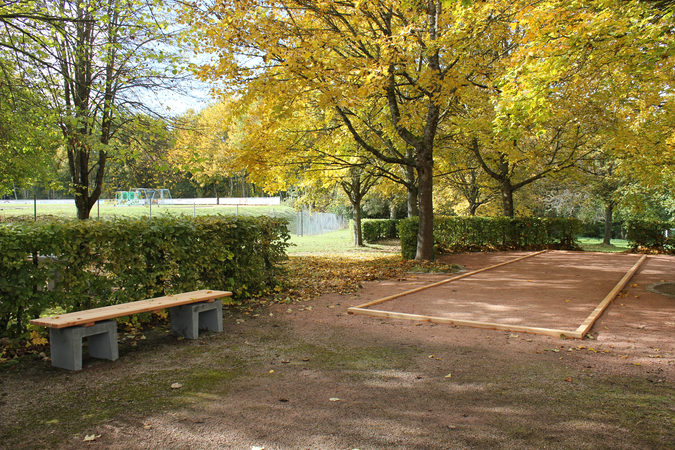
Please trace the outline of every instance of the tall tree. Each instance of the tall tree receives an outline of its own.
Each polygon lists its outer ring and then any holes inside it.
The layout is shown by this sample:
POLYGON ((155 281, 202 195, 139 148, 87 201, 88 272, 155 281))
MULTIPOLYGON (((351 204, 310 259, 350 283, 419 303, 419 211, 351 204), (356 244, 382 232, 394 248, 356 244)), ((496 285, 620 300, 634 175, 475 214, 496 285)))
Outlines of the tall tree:
POLYGON ((184 171, 192 173, 192 178, 202 186, 212 186, 218 203, 225 186, 229 182, 232 190, 232 185, 235 177, 246 174, 246 170, 236 166, 234 154, 230 136, 233 118, 231 109, 228 101, 224 100, 207 107, 197 113, 189 111, 181 118, 179 127, 177 131, 178 138, 171 153, 171 161, 184 171))
POLYGON ((256 1, 234 1, 218 0, 213 2, 197 2, 198 8, 189 8, 184 17, 192 23, 199 40, 197 47, 217 56, 212 62, 201 67, 202 77, 215 80, 226 80, 228 88, 236 89, 252 98, 263 98, 269 109, 279 115, 289 114, 306 104, 302 99, 312 96, 325 114, 340 120, 360 147, 385 163, 413 168, 418 189, 419 225, 417 259, 433 259, 433 186, 434 152, 439 125, 457 112, 462 90, 481 78, 481 73, 494 57, 475 45, 482 39, 489 40, 492 33, 501 34, 509 31, 507 6, 478 3, 466 6, 459 2, 378 0, 370 2, 256 1))
MULTIPOLYGON (((483 171, 497 183, 501 195, 503 214, 509 217, 514 216, 514 193, 528 185, 548 176, 573 168, 596 149, 592 145, 576 126, 571 129, 555 128, 548 133, 536 135, 529 135, 515 141, 504 150, 505 142, 492 148, 488 147, 475 136, 471 142, 470 149, 483 171)), ((489 141, 487 145, 494 143, 489 141)))
POLYGON ((177 57, 168 51, 172 36, 166 32, 168 12, 163 2, 148 2, 137 0, 62 0, 46 1, 16 2, 18 14, 3 16, 3 23, 7 32, 0 46, 13 55, 19 64, 35 68, 30 86, 41 94, 54 114, 62 134, 67 153, 78 218, 86 219, 101 193, 111 141, 117 132, 127 124, 125 118, 140 112, 150 112, 148 93, 168 88, 173 84, 177 57))

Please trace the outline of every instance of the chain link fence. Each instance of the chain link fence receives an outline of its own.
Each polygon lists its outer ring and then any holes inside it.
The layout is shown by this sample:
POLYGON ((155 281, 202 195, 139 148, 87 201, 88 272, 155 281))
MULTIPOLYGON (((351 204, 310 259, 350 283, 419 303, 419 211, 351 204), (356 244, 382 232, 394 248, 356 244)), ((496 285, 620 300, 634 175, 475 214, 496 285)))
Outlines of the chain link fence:
POLYGON ((295 221, 290 223, 291 233, 300 236, 306 236, 317 235, 338 230, 348 226, 348 219, 332 213, 325 213, 311 212, 308 210, 297 211, 295 221))

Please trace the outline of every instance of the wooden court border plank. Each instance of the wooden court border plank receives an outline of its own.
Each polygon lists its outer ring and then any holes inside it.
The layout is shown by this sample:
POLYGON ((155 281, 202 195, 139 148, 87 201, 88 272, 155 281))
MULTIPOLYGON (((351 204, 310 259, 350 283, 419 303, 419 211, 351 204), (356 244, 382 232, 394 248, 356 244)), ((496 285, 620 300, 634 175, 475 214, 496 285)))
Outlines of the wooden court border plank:
POLYGON ((521 332, 558 337, 583 339, 594 323, 620 291, 633 276, 648 255, 643 255, 624 276, 581 325, 574 331, 549 328, 532 327, 455 319, 414 314, 367 309, 368 307, 450 282, 521 260, 544 253, 544 250, 498 264, 464 274, 425 286, 352 307, 348 308, 348 313, 376 317, 418 321, 461 326, 467 326, 475 328, 500 330, 514 332, 521 332))
POLYGON ((582 337, 586 335, 595 322, 605 310, 609 304, 625 286, 639 268, 643 262, 647 259, 647 255, 643 254, 641 257, 617 284, 578 328, 577 331, 582 337))
POLYGON ((494 323, 464 320, 412 314, 367 309, 354 307, 349 309, 352 314, 358 314, 376 317, 409 320, 461 326, 466 326, 476 328, 517 332, 546 335, 557 337, 563 335, 568 338, 581 338, 581 335, 575 331, 513 325, 509 325, 494 323))

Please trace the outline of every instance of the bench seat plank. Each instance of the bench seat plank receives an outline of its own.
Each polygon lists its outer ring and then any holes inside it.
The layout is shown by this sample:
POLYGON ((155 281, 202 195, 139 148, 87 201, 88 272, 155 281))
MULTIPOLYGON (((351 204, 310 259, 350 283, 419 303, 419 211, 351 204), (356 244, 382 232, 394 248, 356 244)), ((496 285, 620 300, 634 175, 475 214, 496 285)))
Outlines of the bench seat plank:
POLYGON ((230 291, 200 290, 173 295, 109 306, 78 312, 63 314, 56 316, 34 319, 30 321, 31 324, 51 328, 63 328, 81 325, 88 325, 99 321, 146 312, 153 312, 167 308, 199 302, 206 302, 233 295, 230 291))

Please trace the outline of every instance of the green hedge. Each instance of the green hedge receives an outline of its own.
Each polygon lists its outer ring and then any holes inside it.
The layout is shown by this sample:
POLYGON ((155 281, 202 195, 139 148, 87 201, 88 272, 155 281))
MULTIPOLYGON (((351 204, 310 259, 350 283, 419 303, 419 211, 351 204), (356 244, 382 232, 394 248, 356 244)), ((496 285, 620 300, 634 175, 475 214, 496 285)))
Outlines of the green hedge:
POLYGON ((397 238, 398 234, 397 225, 400 220, 380 219, 364 219, 361 223, 363 240, 368 243, 373 243, 379 240, 384 239, 397 238))
MULTIPOLYGON (((490 250, 534 250, 547 248, 564 249, 577 249, 575 237, 582 223, 575 219, 527 218, 492 217, 434 217, 434 247, 438 253, 490 250)), ((418 224, 418 218, 403 219, 399 225, 399 234, 401 238, 402 255, 404 259, 414 259, 416 252, 418 224)))
POLYGON ((24 330, 28 320, 38 317, 44 309, 58 307, 68 311, 97 307, 205 288, 232 291, 235 297, 258 296, 274 288, 278 271, 277 264, 284 259, 289 237, 286 220, 266 217, 240 218, 229 216, 201 216, 195 218, 183 216, 148 219, 117 219, 110 221, 79 221, 15 222, 0 227, 0 334, 18 334, 24 330), (48 281, 56 279, 54 289, 46 289, 48 281))
POLYGON ((671 221, 635 220, 625 221, 624 225, 626 230, 628 243, 633 251, 644 252, 672 253, 675 252, 675 240, 671 235, 671 230, 675 229, 675 222, 671 221))

